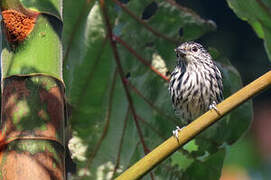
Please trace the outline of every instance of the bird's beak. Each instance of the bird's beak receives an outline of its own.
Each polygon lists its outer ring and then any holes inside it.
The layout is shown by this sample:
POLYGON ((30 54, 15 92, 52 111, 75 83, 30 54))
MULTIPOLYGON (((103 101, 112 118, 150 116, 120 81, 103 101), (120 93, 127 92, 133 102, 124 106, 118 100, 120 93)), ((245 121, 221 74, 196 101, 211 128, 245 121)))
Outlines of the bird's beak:
POLYGON ((186 52, 182 49, 178 48, 175 48, 174 50, 178 56, 179 57, 185 57, 186 56, 186 52))

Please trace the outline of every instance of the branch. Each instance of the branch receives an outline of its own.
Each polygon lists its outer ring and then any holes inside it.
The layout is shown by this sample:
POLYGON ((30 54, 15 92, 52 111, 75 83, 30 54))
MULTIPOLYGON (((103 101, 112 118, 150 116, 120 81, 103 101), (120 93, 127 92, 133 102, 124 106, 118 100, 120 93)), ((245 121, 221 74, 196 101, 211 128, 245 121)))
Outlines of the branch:
POLYGON ((119 176, 115 180, 137 179, 141 177, 147 173, 162 161, 165 159, 201 132, 224 116, 227 113, 246 101, 250 98, 266 88, 271 85, 271 70, 265 74, 229 97, 219 104, 217 105, 217 109, 219 113, 213 110, 207 112, 182 129, 179 133, 178 140, 173 136, 168 139, 132 166, 119 176))

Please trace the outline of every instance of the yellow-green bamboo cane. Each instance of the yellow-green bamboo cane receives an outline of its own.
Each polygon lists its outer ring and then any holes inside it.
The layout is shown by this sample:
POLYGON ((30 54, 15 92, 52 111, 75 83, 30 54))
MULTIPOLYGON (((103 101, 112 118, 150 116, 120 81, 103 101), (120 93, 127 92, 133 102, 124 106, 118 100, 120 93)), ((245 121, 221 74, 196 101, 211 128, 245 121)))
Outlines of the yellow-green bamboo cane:
POLYGON ((116 180, 128 180, 137 179, 141 177, 170 155, 175 152, 178 148, 182 146, 197 135, 206 128, 214 123, 227 113, 229 112, 262 90, 268 87, 271 83, 271 70, 265 74, 251 83, 249 84, 232 95, 219 104, 217 106, 217 110, 211 110, 207 112, 185 127, 179 132, 178 140, 173 136, 168 139, 144 157, 129 168, 118 177, 117 176, 116 180))

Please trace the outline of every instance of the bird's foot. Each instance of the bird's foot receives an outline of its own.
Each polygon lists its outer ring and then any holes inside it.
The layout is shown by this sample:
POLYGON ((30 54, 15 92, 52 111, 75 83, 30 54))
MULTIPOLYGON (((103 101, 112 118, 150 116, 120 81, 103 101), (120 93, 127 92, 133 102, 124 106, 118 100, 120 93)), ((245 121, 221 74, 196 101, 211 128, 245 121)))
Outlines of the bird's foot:
POLYGON ((179 126, 176 126, 176 129, 172 131, 172 132, 175 138, 176 137, 178 141, 179 136, 179 134, 178 136, 179 132, 185 127, 180 128, 179 126))
POLYGON ((213 101, 212 104, 209 105, 209 110, 214 110, 220 115, 221 115, 216 106, 217 105, 215 101, 213 101))

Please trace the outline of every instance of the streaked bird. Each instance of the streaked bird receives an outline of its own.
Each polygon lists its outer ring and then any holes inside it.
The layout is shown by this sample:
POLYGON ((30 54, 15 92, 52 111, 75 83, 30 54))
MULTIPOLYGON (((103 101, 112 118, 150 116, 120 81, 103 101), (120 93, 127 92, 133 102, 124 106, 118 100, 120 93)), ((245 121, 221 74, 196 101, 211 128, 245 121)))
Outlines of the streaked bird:
MULTIPOLYGON (((201 44, 194 42, 186 42, 178 46, 175 50, 177 57, 177 64, 174 70, 171 75, 169 86, 169 92, 172 100, 173 106, 178 117, 180 117, 183 123, 181 124, 187 124, 202 114, 210 109, 216 109, 216 105, 223 100, 223 93, 222 76, 220 71, 210 55, 207 51, 201 44)), ((179 127, 176 128, 179 130, 179 127)))

